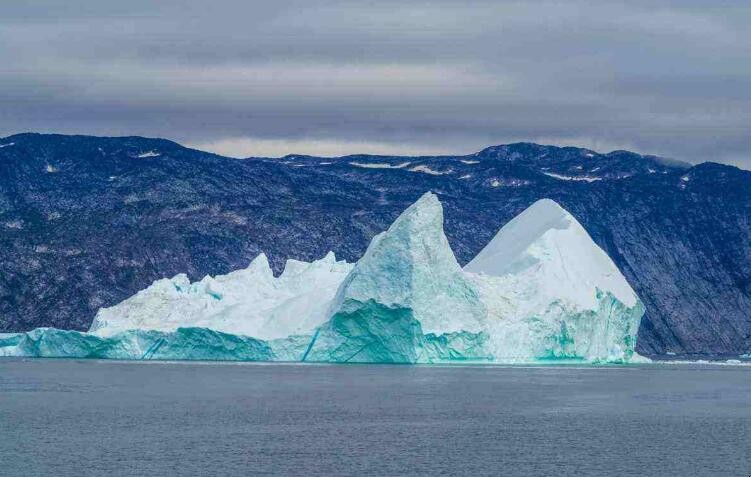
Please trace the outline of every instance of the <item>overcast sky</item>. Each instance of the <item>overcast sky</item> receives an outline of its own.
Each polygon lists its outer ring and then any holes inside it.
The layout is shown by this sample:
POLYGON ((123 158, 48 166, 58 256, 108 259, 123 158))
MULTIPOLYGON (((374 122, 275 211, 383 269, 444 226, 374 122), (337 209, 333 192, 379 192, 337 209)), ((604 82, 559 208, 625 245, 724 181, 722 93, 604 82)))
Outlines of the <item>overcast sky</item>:
POLYGON ((627 149, 696 162, 708 160, 751 167, 751 1, 568 0, 555 2, 451 1, 413 2, 404 1, 226 0, 199 1, 3 0, 0 9, 0 136, 29 131, 110 135, 162 136, 192 146, 237 157, 253 155, 377 153, 471 153, 489 145, 520 141, 582 146, 601 151, 627 149))

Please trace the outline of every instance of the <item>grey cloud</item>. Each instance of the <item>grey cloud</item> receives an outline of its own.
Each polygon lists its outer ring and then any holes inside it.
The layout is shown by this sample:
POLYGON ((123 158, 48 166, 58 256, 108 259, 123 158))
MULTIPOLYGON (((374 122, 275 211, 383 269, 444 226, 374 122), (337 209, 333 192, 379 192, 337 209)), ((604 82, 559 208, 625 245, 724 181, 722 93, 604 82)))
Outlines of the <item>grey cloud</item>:
POLYGON ((597 148, 624 147, 696 162, 710 160, 751 167, 749 124, 751 120, 751 34, 746 26, 751 19, 749 2, 655 1, 614 2, 587 0, 560 2, 397 2, 285 1, 265 2, 218 0, 211 2, 148 1, 112 2, 72 0, 68 1, 6 2, 0 26, 0 135, 34 129, 67 133, 160 135, 197 145, 244 138, 273 141, 283 155, 284 139, 298 147, 306 140, 347 144, 380 143, 411 150, 471 152, 486 145, 516 140, 551 141, 597 148))

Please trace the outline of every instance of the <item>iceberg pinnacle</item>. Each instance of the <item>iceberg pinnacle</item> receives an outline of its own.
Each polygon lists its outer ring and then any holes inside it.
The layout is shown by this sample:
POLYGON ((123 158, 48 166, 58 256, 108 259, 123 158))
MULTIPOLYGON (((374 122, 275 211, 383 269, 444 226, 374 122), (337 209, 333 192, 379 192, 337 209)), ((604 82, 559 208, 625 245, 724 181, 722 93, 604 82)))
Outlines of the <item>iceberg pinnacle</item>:
POLYGON ((485 312, 479 300, 479 295, 473 283, 466 278, 451 249, 443 229, 443 212, 441 204, 435 194, 428 192, 403 212, 387 230, 374 238, 365 253, 339 288, 332 306, 332 315, 340 311, 348 312, 364 303, 371 301, 389 308, 410 308, 425 332, 478 331, 485 312))
POLYGON ((330 313, 333 317, 317 334, 305 359, 316 361, 383 361, 414 362, 419 360, 425 333, 469 332, 476 333, 483 329, 483 321, 486 313, 474 284, 466 278, 451 249, 443 230, 443 209, 435 194, 427 193, 398 217, 388 230, 374 238, 365 253, 339 288, 330 313))
POLYGON ((566 358, 606 361, 621 361, 630 359, 633 353, 638 326, 645 309, 635 293, 607 254, 597 246, 579 222, 569 213, 552 200, 544 199, 536 202, 504 226, 483 250, 465 266, 480 288, 483 302, 488 306, 488 323, 494 346, 493 354, 499 358, 517 359, 566 358))
POLYGON ((557 203, 549 199, 540 199, 506 224, 464 269, 469 272, 497 276, 523 275, 537 282, 536 292, 542 300, 552 296, 574 302, 583 307, 593 308, 596 304, 596 290, 608 291, 628 307, 636 304, 637 296, 608 255, 595 243, 577 220, 557 203))

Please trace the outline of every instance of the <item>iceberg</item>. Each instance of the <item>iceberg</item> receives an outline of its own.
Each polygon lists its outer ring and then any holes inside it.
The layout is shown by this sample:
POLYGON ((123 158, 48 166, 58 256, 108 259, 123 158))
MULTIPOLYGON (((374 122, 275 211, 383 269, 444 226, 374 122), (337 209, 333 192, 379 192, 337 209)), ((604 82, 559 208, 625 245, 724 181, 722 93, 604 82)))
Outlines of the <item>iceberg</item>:
POLYGON ((643 304, 607 254, 594 242, 580 223, 569 213, 552 200, 543 199, 536 202, 504 226, 489 243, 464 269, 475 282, 487 307, 491 352, 497 359, 508 361, 532 359, 576 359, 611 362, 628 361, 633 357, 639 323, 645 310, 643 304))
POLYGON ((247 268, 215 277, 208 276, 193 284, 184 273, 171 278, 159 280, 130 298, 112 307, 100 309, 95 317, 89 332, 104 337, 134 329, 170 332, 182 327, 207 328, 226 333, 248 336, 269 340, 284 338, 288 336, 309 334, 329 318, 328 310, 339 286, 353 266, 345 261, 337 261, 332 251, 323 258, 310 263, 289 259, 281 276, 274 277, 266 256, 260 253, 247 268))
POLYGON ((24 333, 0 335, 0 356, 21 356, 129 359, 190 359, 213 360, 405 363, 481 362, 542 363, 558 360, 623 363, 640 359, 634 352, 637 332, 644 306, 610 258, 593 241, 576 219, 552 200, 539 200, 503 227, 485 248, 463 269, 456 260, 443 230, 443 209, 436 195, 427 193, 404 211, 386 231, 374 237, 361 259, 354 264, 336 260, 333 252, 312 263, 289 260, 279 278, 273 275, 265 255, 261 254, 245 269, 191 283, 185 274, 163 279, 117 305, 99 310, 88 333, 43 328, 24 333))
POLYGON ((443 212, 438 197, 428 192, 402 213, 388 229, 374 238, 363 256, 357 263, 341 285, 332 304, 331 320, 320 328, 303 360, 311 361, 356 362, 417 362, 431 359, 424 354, 425 333, 439 335, 448 332, 482 332, 486 311, 476 287, 465 275, 453 254, 443 230, 443 212))

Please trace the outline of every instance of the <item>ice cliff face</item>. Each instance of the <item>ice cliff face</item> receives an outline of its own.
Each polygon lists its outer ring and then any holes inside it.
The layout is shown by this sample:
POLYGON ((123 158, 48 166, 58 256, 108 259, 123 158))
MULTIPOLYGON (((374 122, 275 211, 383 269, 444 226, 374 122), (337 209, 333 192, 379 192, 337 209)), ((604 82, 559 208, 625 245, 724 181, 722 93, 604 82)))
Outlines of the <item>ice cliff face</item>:
POLYGON ((212 360, 270 361, 277 358, 269 344, 261 340, 248 337, 224 333, 205 328, 178 328, 171 332, 165 332, 153 330, 133 330, 121 332, 106 337, 74 331, 49 328, 39 328, 26 333, 17 334, 0 341, 0 356, 60 358, 120 359, 125 360, 212 360))
POLYGON ((593 243, 578 221, 552 201, 541 200, 504 227, 465 269, 461 269, 443 232, 443 209, 435 194, 427 193, 400 215, 385 232, 375 237, 361 259, 354 265, 336 261, 332 253, 313 263, 289 261, 280 277, 274 277, 264 255, 259 255, 247 269, 191 283, 184 274, 157 282, 128 300, 99 312, 89 333, 44 329, 2 338, 0 354, 20 356, 61 356, 133 359, 219 359, 345 362, 428 363, 456 361, 536 362, 557 359, 597 362, 627 362, 633 357, 637 328, 645 308, 607 255, 593 243))

